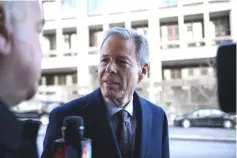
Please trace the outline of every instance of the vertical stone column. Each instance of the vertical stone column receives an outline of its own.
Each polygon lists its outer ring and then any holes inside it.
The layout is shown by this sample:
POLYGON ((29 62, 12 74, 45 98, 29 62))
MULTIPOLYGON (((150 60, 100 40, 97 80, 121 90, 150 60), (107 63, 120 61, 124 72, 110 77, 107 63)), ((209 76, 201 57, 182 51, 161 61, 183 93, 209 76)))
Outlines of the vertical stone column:
POLYGON ((89 66, 87 61, 88 61, 89 40, 89 29, 87 19, 88 19, 87 10, 87 0, 79 0, 81 1, 77 1, 77 39, 78 43, 77 48, 78 54, 77 59, 78 57, 77 75, 78 93, 80 95, 85 95, 91 92, 90 81, 89 66))
POLYGON ((205 45, 206 47, 210 47, 212 42, 211 35, 209 32, 211 27, 210 24, 210 17, 208 7, 208 1, 204 0, 204 29, 205 45))
POLYGON ((179 10, 178 21, 179 39, 180 49, 182 49, 186 47, 186 43, 184 34, 185 30, 184 17, 182 10, 183 10, 183 5, 182 1, 178 1, 178 6, 179 10))
POLYGON ((56 4, 57 9, 56 7, 57 14, 56 19, 57 26, 56 24, 56 55, 58 56, 62 56, 64 52, 62 51, 64 51, 63 48, 64 43, 63 38, 62 22, 62 17, 61 2, 60 0, 59 0, 55 2, 56 4))
POLYGON ((148 11, 149 11, 148 26, 148 40, 150 48, 150 84, 148 92, 149 92, 149 100, 154 103, 156 103, 156 94, 157 88, 154 87, 154 83, 162 81, 162 64, 161 62, 162 60, 160 48, 160 24, 159 13, 157 12, 158 4, 156 1, 150 0, 150 5, 148 11))

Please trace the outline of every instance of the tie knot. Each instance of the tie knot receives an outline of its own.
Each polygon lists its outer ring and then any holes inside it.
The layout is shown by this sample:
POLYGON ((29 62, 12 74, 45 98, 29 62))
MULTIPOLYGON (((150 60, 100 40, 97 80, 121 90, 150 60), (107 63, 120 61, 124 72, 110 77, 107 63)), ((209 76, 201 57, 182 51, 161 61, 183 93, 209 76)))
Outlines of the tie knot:
POLYGON ((120 110, 118 113, 120 120, 124 121, 128 121, 127 120, 129 116, 128 112, 124 110, 120 110))

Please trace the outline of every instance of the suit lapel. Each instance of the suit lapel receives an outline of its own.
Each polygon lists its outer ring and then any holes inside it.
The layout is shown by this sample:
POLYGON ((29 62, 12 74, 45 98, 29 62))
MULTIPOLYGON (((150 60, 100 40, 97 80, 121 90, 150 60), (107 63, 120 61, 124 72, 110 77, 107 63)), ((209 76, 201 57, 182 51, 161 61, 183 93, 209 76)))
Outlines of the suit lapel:
POLYGON ((151 132, 152 124, 152 114, 151 109, 147 106, 146 101, 140 98, 136 92, 134 95, 135 101, 135 103, 134 101, 136 107, 135 107, 137 119, 137 124, 136 141, 137 143, 135 144, 140 146, 136 146, 136 150, 135 148, 136 153, 139 153, 139 155, 136 155, 136 157, 141 158, 146 158, 147 156, 147 150, 149 146, 151 132))
POLYGON ((107 108, 104 101, 100 90, 98 89, 93 93, 92 94, 92 99, 89 106, 88 112, 88 123, 91 125, 88 125, 89 130, 88 130, 92 138, 93 144, 95 151, 95 157, 114 158, 121 158, 121 155, 117 144, 115 135, 110 124, 107 112, 107 108))
MULTIPOLYGON (((93 157, 100 158, 102 157, 107 158, 121 158, 120 151, 116 139, 109 121, 107 112, 107 108, 103 99, 100 89, 98 89, 91 94, 91 100, 88 107, 85 117, 88 130, 88 137, 92 138, 93 144, 93 157)), ((149 146, 151 132, 152 124, 152 114, 151 109, 147 106, 146 101, 140 98, 136 92, 134 94, 134 108, 136 116, 137 122, 135 146, 135 158, 147 158, 147 150, 149 146)))

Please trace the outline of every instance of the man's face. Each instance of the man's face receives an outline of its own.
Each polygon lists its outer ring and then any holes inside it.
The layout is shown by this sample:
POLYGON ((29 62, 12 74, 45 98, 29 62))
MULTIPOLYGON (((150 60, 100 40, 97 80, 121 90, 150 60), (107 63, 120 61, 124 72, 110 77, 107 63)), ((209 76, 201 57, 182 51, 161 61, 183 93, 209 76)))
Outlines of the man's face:
POLYGON ((14 101, 10 102, 10 104, 14 104, 23 100, 32 98, 36 92, 38 84, 41 74, 41 66, 42 52, 39 40, 39 36, 43 26, 43 19, 41 9, 38 1, 29 1, 25 3, 24 9, 25 15, 21 21, 14 23, 12 30, 12 36, 10 40, 10 53, 3 58, 6 75, 5 79, 7 84, 4 90, 8 92, 8 88, 11 88, 15 94, 9 94, 5 97, 13 98, 14 101), (9 95, 14 95, 10 97, 9 95))
POLYGON ((42 31, 43 23, 43 19, 41 9, 39 3, 39 2, 30 1, 26 4, 27 16, 24 21, 18 23, 15 27, 13 40, 12 53, 12 54, 16 56, 12 58, 16 60, 15 63, 15 68, 17 69, 16 76, 20 81, 19 84, 20 84, 25 87, 28 91, 28 95, 26 99, 28 98, 28 99, 32 97, 36 92, 38 84, 41 74, 41 66, 42 52, 40 43, 39 38, 40 32, 42 31))
POLYGON ((103 94, 103 96, 112 100, 123 99, 127 97, 132 95, 135 89, 138 82, 138 77, 141 72, 141 68, 138 64, 136 54, 136 47, 133 39, 125 40, 118 36, 110 36, 106 41, 103 46, 101 50, 100 59, 99 72, 99 78, 100 88, 103 94))

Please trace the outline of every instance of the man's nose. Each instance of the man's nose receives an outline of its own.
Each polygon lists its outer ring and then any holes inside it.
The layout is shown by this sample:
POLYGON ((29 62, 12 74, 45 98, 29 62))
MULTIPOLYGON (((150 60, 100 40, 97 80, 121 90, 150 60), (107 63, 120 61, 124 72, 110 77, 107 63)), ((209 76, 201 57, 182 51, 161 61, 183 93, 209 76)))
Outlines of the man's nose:
POLYGON ((106 68, 106 72, 113 73, 117 73, 117 66, 115 62, 114 61, 110 61, 107 66, 106 68))

